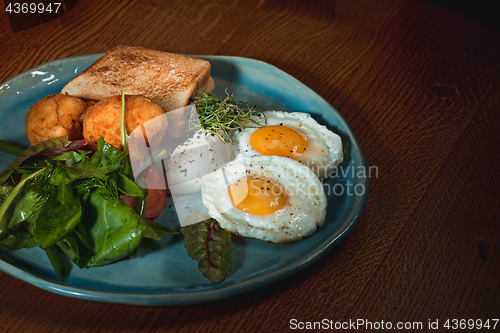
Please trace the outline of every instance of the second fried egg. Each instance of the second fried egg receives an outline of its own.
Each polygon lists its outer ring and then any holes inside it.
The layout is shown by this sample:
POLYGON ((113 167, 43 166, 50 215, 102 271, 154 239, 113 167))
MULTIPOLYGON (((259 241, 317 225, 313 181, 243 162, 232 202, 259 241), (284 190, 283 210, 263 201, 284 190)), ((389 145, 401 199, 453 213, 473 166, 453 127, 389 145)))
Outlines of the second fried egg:
POLYGON ((326 179, 343 160, 342 140, 339 136, 314 120, 308 113, 296 112, 268 111, 262 113, 266 116, 267 125, 259 128, 245 128, 235 133, 233 138, 239 149, 239 153, 246 156, 255 155, 273 155, 291 158, 307 166, 321 179, 326 179))

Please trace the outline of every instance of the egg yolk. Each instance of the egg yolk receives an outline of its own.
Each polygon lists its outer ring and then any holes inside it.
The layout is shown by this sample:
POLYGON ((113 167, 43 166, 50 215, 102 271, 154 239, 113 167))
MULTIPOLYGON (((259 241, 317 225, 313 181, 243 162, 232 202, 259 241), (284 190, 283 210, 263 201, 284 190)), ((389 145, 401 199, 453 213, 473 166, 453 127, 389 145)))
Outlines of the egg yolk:
POLYGON ((280 125, 270 125, 257 129, 251 136, 249 142, 253 149, 263 155, 276 155, 295 159, 301 156, 306 150, 308 145, 306 136, 299 132, 291 128, 280 125))
POLYGON ((267 215, 275 212, 284 207, 287 202, 287 197, 283 188, 281 185, 273 180, 263 177, 244 177, 233 183, 229 186, 228 191, 229 196, 234 206, 244 212, 254 215, 267 215))

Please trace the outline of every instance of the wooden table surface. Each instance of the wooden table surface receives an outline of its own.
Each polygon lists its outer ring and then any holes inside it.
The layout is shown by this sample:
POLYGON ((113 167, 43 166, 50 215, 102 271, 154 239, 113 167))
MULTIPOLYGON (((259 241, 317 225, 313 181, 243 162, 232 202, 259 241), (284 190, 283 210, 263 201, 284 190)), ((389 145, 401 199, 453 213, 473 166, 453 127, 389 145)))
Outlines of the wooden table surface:
MULTIPOLYGON (((383 0, 289 1, 267 0, 238 1, 156 0, 101 1, 82 0, 59 19, 13 34, 3 6, 0 15, 0 83, 41 63, 60 58, 104 52, 119 44, 190 54, 242 56, 261 60, 276 66, 315 90, 342 114, 358 138, 369 165, 378 167, 378 177, 372 177, 368 206, 361 220, 344 242, 303 271, 257 291, 215 303, 192 306, 154 307, 99 303, 68 298, 50 293, 0 273, 0 332, 157 332, 248 331, 281 332, 324 319, 342 324, 362 319, 375 323, 422 323, 422 331, 446 331, 444 324, 447 319, 490 321, 492 331, 494 320, 500 318, 500 60, 500 32, 490 25, 426 0, 383 0), (429 321, 439 323, 439 330, 428 329, 429 321)), ((358 329, 370 331, 366 325, 358 329)))

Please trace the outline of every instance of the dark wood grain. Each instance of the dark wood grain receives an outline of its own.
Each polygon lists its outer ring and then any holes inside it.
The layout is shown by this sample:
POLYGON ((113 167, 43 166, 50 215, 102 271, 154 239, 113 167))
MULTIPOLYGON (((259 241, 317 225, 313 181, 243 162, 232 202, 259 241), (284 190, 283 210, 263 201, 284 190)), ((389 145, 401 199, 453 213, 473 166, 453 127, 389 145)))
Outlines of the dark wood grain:
POLYGON ((0 4, 0 82, 47 61, 72 56, 105 52, 116 45, 122 44, 188 54, 227 55, 255 58, 277 66, 309 86, 341 112, 352 128, 364 151, 369 165, 375 167, 367 210, 358 225, 342 244, 303 271, 257 291, 216 303, 185 307, 147 307, 90 302, 61 297, 0 273, 0 332, 148 332, 249 331, 278 332, 289 330, 291 318, 301 321, 346 321, 360 319, 390 322, 423 322, 425 332, 429 320, 500 318, 500 226, 500 34, 494 27, 435 3, 422 0, 400 1, 285 1, 271 0, 249 1, 138 1, 102 1, 80 0, 76 7, 59 18, 37 27, 13 34, 0 4))

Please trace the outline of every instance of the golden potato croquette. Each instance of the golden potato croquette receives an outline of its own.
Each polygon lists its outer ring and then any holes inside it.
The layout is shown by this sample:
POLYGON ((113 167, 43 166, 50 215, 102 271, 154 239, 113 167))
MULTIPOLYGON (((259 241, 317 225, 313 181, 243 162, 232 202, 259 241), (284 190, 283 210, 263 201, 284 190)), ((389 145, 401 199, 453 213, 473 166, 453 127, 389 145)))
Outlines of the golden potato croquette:
POLYGON ((37 144, 50 138, 67 135, 70 140, 82 139, 82 128, 79 119, 86 109, 86 103, 81 99, 63 94, 53 94, 47 96, 40 100, 31 107, 30 111, 26 117, 26 133, 31 145, 37 144))
MULTIPOLYGON (((83 128, 83 135, 88 144, 91 149, 96 150, 99 138, 103 137, 107 143, 120 150, 121 137, 120 132, 121 96, 114 96, 102 100, 93 105, 88 108, 84 119, 83 128)), ((159 118, 153 122, 148 123, 148 137, 150 142, 152 137, 160 137, 165 133, 168 123, 166 117, 159 117, 157 117, 165 114, 164 110, 158 105, 154 103, 146 97, 137 95, 125 95, 125 126, 126 130, 129 135, 133 130, 154 118, 159 118)))

